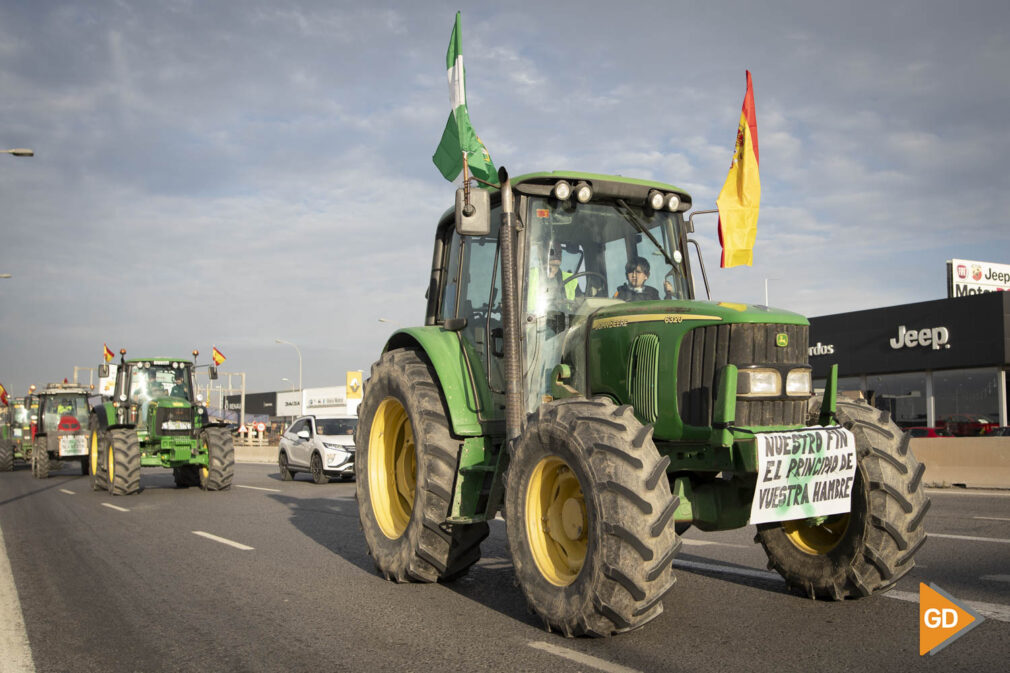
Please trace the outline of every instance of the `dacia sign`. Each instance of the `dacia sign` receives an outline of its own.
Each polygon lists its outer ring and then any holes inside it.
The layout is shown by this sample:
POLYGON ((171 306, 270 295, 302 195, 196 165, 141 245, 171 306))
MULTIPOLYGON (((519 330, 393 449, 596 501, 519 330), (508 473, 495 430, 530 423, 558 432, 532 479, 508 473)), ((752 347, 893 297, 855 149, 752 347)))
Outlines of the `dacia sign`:
POLYGON ((953 298, 993 292, 1010 291, 1010 265, 959 259, 952 259, 947 262, 948 288, 948 297, 953 298))

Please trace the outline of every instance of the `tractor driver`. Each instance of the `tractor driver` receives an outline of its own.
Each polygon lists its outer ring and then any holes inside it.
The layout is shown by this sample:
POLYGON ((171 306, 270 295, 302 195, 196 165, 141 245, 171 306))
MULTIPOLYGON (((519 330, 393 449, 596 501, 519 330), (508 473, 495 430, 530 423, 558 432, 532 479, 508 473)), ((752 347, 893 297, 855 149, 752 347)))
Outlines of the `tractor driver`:
POLYGON ((187 399, 188 397, 184 383, 184 379, 182 371, 176 371, 175 376, 175 381, 170 393, 171 397, 187 399))

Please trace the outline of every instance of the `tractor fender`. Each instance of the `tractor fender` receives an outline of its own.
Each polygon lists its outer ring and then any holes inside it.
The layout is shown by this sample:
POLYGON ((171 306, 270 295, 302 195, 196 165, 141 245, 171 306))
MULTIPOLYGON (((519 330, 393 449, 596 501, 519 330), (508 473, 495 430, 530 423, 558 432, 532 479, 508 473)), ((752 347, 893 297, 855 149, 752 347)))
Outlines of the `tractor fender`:
POLYGON ((417 348, 423 351, 427 359, 435 370, 439 386, 448 410, 450 423, 453 433, 458 436, 478 436, 486 434, 479 419, 480 399, 487 400, 490 396, 486 389, 480 397, 474 389, 474 380, 483 382, 483 376, 471 376, 471 367, 466 358, 458 333, 449 331, 437 326, 427 326, 400 329, 395 332, 386 343, 383 352, 404 348, 417 348))
POLYGON ((116 413, 115 408, 110 404, 105 403, 96 405, 92 409, 92 415, 96 420, 100 431, 104 432, 117 425, 116 413))

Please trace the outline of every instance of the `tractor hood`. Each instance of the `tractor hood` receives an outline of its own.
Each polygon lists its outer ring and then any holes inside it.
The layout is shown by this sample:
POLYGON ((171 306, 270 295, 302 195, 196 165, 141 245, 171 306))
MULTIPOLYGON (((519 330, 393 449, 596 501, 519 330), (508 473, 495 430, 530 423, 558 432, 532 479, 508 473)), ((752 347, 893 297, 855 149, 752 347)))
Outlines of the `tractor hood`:
POLYGON ((766 324, 809 325, 808 320, 800 314, 759 305, 751 305, 723 302, 699 301, 664 301, 620 302, 609 303, 593 312, 591 318, 593 330, 639 323, 657 322, 668 323, 761 323, 766 324))

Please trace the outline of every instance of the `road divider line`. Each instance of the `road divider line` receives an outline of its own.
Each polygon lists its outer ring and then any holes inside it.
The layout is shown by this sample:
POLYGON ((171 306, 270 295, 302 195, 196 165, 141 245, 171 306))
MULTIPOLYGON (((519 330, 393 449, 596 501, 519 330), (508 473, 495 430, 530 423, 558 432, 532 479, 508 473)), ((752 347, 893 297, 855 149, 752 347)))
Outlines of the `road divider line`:
POLYGON ((195 535, 233 547, 242 550, 254 550, 253 547, 208 533, 203 531, 192 531, 195 535))
POLYGON ((637 670, 573 650, 542 641, 532 641, 527 644, 533 648, 564 658, 582 665, 591 667, 611 673, 641 673, 637 670))
POLYGON ((708 546, 712 545, 739 548, 750 548, 750 545, 744 545, 707 540, 689 539, 681 537, 680 538, 684 545, 693 546, 708 546))
POLYGON ((251 486, 245 485, 235 485, 235 488, 243 488, 247 489, 264 491, 273 492, 281 492, 281 490, 279 489, 268 488, 251 486))
POLYGON ((67 489, 59 489, 59 492, 70 495, 75 495, 75 492, 67 489))
POLYGON ((1010 544, 1010 539, 992 538, 986 537, 968 536, 947 534, 927 533, 928 537, 933 538, 953 539, 960 540, 983 542, 989 542, 1010 544))
POLYGON ((36 673, 16 587, 7 555, 2 530, 0 528, 0 673, 36 673))
POLYGON ((1010 522, 1010 518, 996 517, 975 516, 971 518, 978 520, 1001 521, 1006 522, 1010 522))
MULTIPOLYGON (((1010 605, 995 604, 976 601, 964 600, 959 599, 958 603, 962 605, 966 605, 985 617, 1004 622, 1010 622, 1010 605)), ((882 595, 885 597, 915 603, 919 603, 919 596, 917 593, 892 590, 882 595)))
POLYGON ((678 559, 675 559, 673 563, 674 567, 690 570, 696 570, 743 576, 765 580, 783 582, 781 576, 774 572, 720 565, 716 564, 710 564, 678 559))
POLYGON ((979 579, 984 581, 1005 582, 1010 582, 1010 575, 987 575, 979 577, 979 579))
POLYGON ((123 512, 129 512, 130 510, 126 508, 121 507, 108 503, 103 502, 101 505, 108 508, 118 511, 123 512))

